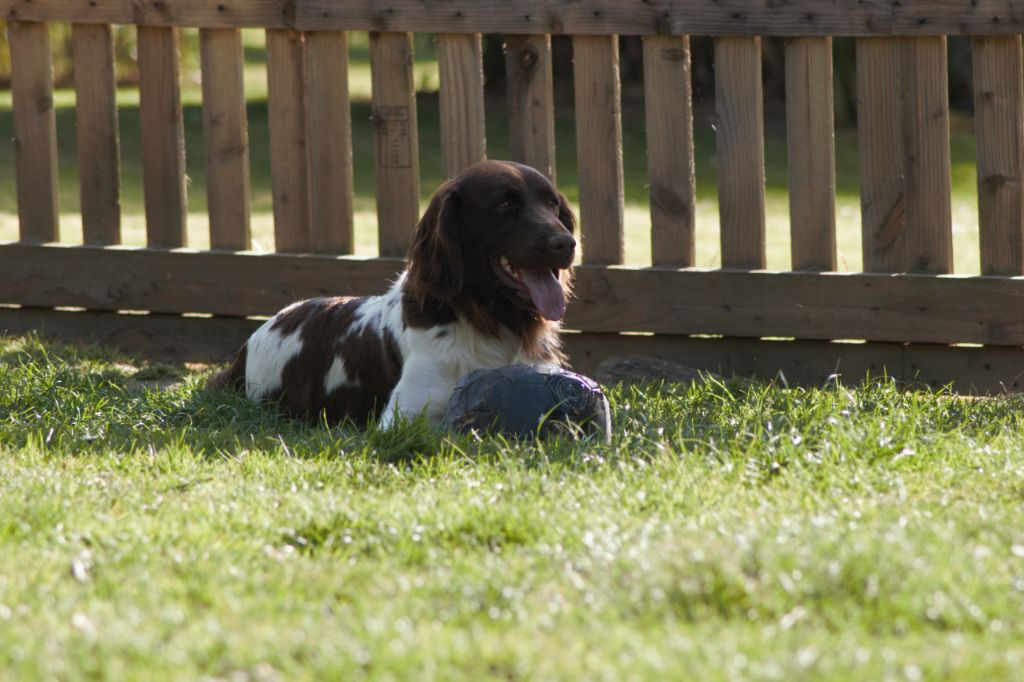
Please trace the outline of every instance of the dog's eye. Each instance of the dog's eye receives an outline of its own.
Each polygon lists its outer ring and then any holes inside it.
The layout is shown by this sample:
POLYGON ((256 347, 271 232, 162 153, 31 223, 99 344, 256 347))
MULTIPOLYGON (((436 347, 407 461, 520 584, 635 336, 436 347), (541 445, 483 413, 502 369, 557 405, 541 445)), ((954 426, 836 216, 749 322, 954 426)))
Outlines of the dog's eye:
POLYGON ((553 207, 554 208, 560 208, 560 203, 556 198, 552 198, 548 200, 549 205, 553 207))
POLYGON ((497 205, 496 209, 503 211, 509 211, 512 207, 512 202, 508 200, 503 200, 497 205))

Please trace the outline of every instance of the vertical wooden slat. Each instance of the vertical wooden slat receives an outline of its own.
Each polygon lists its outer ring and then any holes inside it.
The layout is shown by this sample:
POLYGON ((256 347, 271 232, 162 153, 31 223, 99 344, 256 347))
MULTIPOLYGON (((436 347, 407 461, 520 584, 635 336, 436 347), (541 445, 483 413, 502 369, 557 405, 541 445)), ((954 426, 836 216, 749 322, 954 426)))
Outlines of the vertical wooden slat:
POLYGON ((577 162, 579 183, 583 262, 589 264, 622 264, 624 251, 624 201, 618 36, 573 36, 575 111, 577 131, 577 162))
POLYGON ((143 176, 148 245, 154 247, 181 247, 186 245, 186 197, 184 132, 180 93, 179 29, 160 27, 138 26, 138 59, 140 82, 140 125, 142 136, 143 176))
POLYGON ((266 31, 268 83, 268 116, 270 140, 271 175, 275 232, 275 249, 280 252, 308 252, 312 250, 309 168, 304 92, 304 50, 303 35, 299 32, 287 29, 266 31))
POLYGON ((765 194, 762 85, 761 80, 761 47, 759 38, 723 37, 714 40, 716 91, 717 166, 721 225, 722 267, 761 269, 765 267, 765 194))
POLYGON ((11 78, 13 106, 14 140, 20 239, 27 242, 56 241, 59 237, 58 175, 55 113, 53 101, 53 74, 48 24, 30 23, 12 21, 7 24, 12 69, 11 78))
POLYGON ((240 31, 236 29, 200 29, 202 72, 204 137, 210 237, 211 249, 245 250, 250 248, 250 199, 249 150, 246 107, 243 80, 244 59, 240 31))
POLYGON ((787 39, 785 46, 788 168, 789 174, 792 270, 836 270, 835 180, 834 129, 831 37, 801 37, 787 39))
POLYGON ((439 65, 441 134, 443 171, 446 178, 453 178, 470 165, 486 157, 482 46, 480 34, 439 34, 437 38, 438 60, 439 65))
POLYGON ((858 142, 862 219, 863 269, 869 272, 897 272, 905 269, 906 208, 903 191, 903 134, 901 120, 899 75, 900 51, 897 38, 859 38, 856 43, 858 142))
POLYGON ((550 35, 511 35, 506 37, 505 65, 506 69, 509 148, 510 159, 532 166, 547 176, 554 183, 556 179, 555 158, 555 138, 551 42, 550 35))
POLYGON ((120 244, 120 153, 112 29, 109 25, 73 24, 72 29, 72 42, 76 99, 77 142, 80 186, 80 210, 82 218, 84 243, 97 245, 120 244))
POLYGON ((648 177, 652 225, 651 238, 653 265, 694 266, 695 242, 694 208, 695 202, 695 181, 689 37, 647 36, 644 41, 645 110, 647 134, 648 177))
POLYGON ((953 271, 950 157, 946 37, 901 38, 901 105, 903 110, 905 191, 908 221, 907 242, 908 269, 913 272, 948 273, 953 271))
POLYGON ((377 208, 379 228, 379 252, 381 256, 401 256, 406 253, 412 232, 417 223, 419 215, 419 153, 413 70, 413 50, 411 33, 384 33, 372 32, 370 36, 372 88, 372 103, 375 131, 377 208))
POLYGON ((1022 70, 1022 44, 1020 36, 977 36, 972 39, 972 51, 979 207, 981 273, 987 275, 1024 275, 1024 74, 1022 70))
POLYGON ((348 84, 348 42, 345 32, 312 32, 306 34, 308 136, 310 147, 310 170, 312 241, 313 251, 318 253, 349 254, 353 253, 353 184, 351 114, 348 84))

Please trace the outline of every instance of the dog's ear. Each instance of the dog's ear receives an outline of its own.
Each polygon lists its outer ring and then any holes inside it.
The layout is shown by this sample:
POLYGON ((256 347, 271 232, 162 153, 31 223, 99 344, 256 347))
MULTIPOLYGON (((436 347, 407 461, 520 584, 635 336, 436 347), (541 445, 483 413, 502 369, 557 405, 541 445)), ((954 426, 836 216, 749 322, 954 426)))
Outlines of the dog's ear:
POLYGON ((571 233, 575 233, 576 223, 576 217, 564 195, 560 192, 556 192, 559 204, 559 209, 558 213, 561 224, 571 233))
POLYGON ((407 281, 410 293, 422 305, 430 298, 446 301, 453 299, 461 290, 464 278, 464 264, 459 232, 459 194, 453 183, 447 183, 436 192, 417 227, 408 256, 408 272, 407 281))

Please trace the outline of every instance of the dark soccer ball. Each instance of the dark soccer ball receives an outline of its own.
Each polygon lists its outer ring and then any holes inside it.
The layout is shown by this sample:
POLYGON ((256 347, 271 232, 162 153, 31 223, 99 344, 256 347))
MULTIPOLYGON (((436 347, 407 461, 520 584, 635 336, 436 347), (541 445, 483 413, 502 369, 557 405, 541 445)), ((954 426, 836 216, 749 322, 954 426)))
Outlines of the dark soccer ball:
POLYGON ((611 432, 609 404, 598 384, 587 377, 564 369, 517 364, 494 369, 475 370, 459 380, 449 401, 444 419, 445 428, 461 431, 477 430, 494 432, 517 438, 546 437, 562 433, 574 437, 595 435, 606 441, 610 440, 611 432))

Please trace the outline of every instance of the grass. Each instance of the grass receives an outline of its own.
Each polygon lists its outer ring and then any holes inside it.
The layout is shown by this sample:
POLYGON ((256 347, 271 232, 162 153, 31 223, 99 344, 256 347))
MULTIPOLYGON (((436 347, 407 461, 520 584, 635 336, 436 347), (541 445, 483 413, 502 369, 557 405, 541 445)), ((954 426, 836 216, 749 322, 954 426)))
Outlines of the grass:
POLYGON ((1024 400, 1018 397, 975 400, 939 393, 901 391, 888 382, 804 389, 709 378, 691 385, 613 388, 615 436, 611 445, 565 442, 532 445, 435 433, 419 422, 385 433, 299 424, 232 394, 210 393, 201 386, 207 368, 151 365, 101 349, 78 349, 10 336, 0 340, 0 670, 0 679, 47 679, 1015 679, 1024 660, 1024 400))
MULTIPOLYGON (((350 89, 352 93, 357 254, 372 255, 376 253, 376 238, 369 56, 367 34, 355 32, 350 35, 350 89)), ((253 235, 255 250, 273 250, 265 61, 262 31, 248 30, 244 32, 253 199, 253 235)), ((631 264, 650 264, 650 226, 642 103, 627 96, 623 106, 623 129, 626 214, 626 261, 631 264)), ((970 274, 979 272, 978 222, 974 139, 971 122, 954 117, 951 140, 955 272, 970 274)), ((696 101, 695 138, 697 182, 697 265, 717 268, 720 257, 713 102, 699 94, 696 101)), ((768 110, 765 139, 768 268, 789 269, 790 261, 785 125, 781 112, 768 110)), ((421 200, 425 202, 443 179, 441 167, 436 54, 429 35, 418 35, 415 47, 420 137, 421 200)), ((187 62, 182 85, 189 190, 189 244, 200 249, 208 246, 200 82, 196 65, 187 62)), ((141 245, 146 241, 142 197, 141 151, 137 88, 119 89, 123 195, 123 237, 126 244, 141 245)), ((837 173, 837 221, 839 270, 861 270, 860 219, 856 131, 838 130, 836 145, 837 173)), ((81 243, 73 90, 56 91, 62 241, 81 243)), ((560 111, 556 123, 557 174, 561 188, 578 207, 575 130, 570 111, 560 111)), ((13 144, 0 144, 0 241, 17 239, 13 144)), ((488 154, 494 159, 508 156, 506 121, 501 100, 488 101, 487 126, 488 154)), ((0 92, 0 140, 13 138, 9 92, 0 92)), ((184 42, 197 42, 194 29, 183 31, 184 42)))

